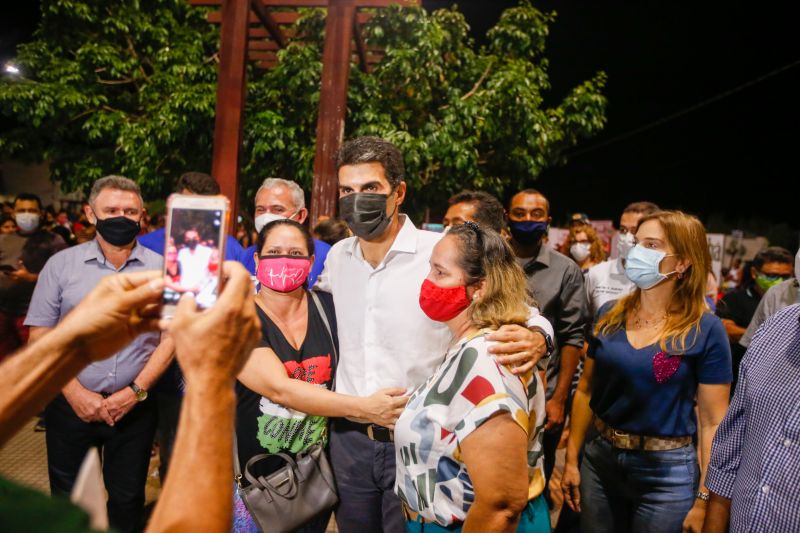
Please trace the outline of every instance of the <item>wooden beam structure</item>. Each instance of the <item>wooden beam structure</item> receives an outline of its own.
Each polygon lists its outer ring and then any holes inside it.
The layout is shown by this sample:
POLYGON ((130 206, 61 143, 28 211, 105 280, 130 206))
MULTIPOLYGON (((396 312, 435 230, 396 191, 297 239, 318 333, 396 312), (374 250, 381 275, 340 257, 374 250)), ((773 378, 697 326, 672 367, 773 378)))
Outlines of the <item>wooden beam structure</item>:
POLYGON ((240 162, 239 154, 242 141, 243 123, 246 89, 246 63, 248 16, 250 9, 250 0, 223 0, 222 9, 222 23, 220 39, 220 59, 217 91, 215 125, 213 149, 212 174, 219 182, 222 194, 228 197, 231 206, 230 231, 235 234, 238 211, 240 162))
POLYGON ((310 214, 313 225, 321 215, 332 217, 336 212, 338 182, 335 166, 335 155, 343 140, 348 86, 350 59, 350 44, 352 40, 355 10, 354 2, 344 1, 329 4, 325 30, 326 35, 323 53, 323 63, 314 166, 314 179, 312 189, 310 214))
POLYGON ((206 15, 208 22, 221 25, 220 61, 217 96, 212 173, 220 183, 223 193, 230 198, 234 216, 238 214, 239 156, 242 138, 243 113, 246 91, 246 61, 252 61, 255 67, 265 69, 274 68, 279 62, 278 52, 292 42, 302 43, 303 39, 293 26, 301 16, 297 8, 327 8, 320 101, 318 120, 310 219, 313 225, 321 215, 335 217, 337 200, 337 180, 334 157, 344 137, 350 63, 355 63, 366 73, 383 58, 383 50, 367 45, 360 27, 375 16, 375 9, 394 5, 419 6, 419 0, 188 0, 189 5, 221 8, 206 15), (364 7, 371 11, 360 11, 364 7))
POLYGON ((260 22, 269 33, 271 38, 282 48, 286 47, 287 40, 275 19, 265 7, 261 4, 260 0, 251 0, 251 8, 260 22))

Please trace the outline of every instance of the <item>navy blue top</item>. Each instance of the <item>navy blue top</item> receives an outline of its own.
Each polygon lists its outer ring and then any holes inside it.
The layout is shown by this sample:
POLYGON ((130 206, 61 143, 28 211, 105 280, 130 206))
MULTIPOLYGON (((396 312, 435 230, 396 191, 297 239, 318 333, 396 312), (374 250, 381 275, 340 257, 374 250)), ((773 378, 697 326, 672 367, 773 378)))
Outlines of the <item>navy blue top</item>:
MULTIPOLYGON (((330 245, 317 239, 313 239, 315 251, 315 260, 308 277, 308 288, 312 288, 318 277, 321 273, 323 269, 325 260, 331 247, 330 245)), ((244 250, 239 260, 251 274, 256 275, 254 254, 257 246, 253 245, 244 250)))
MULTIPOLYGON (((163 256, 164 252, 165 228, 160 228, 149 233, 138 236, 138 242, 145 247, 163 256)), ((238 241, 230 235, 227 235, 225 250, 225 260, 240 261, 240 257, 242 253, 242 248, 238 241)))
MULTIPOLYGON (((685 353, 680 354, 670 349, 664 354, 657 343, 637 350, 630 345, 624 328, 609 335, 601 335, 590 339, 587 355, 594 359, 590 406, 595 415, 613 428, 640 435, 674 437, 692 435, 696 432, 695 399, 698 384, 723 384, 732 382, 731 354, 727 334, 719 318, 708 312, 701 317, 699 327, 688 334, 685 353)), ((602 306, 597 316, 603 316, 616 303, 612 301, 602 306)))

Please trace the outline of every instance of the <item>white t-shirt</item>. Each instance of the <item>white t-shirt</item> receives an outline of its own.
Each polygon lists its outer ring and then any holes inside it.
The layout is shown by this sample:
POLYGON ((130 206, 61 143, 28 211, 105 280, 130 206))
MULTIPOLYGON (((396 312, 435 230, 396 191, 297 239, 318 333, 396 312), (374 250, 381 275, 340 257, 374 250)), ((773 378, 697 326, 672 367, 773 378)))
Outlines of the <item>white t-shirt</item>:
POLYGON ((634 290, 635 284, 628 279, 624 272, 622 260, 618 258, 605 261, 590 268, 585 276, 585 283, 590 315, 594 317, 601 306, 607 302, 621 298, 634 290))
POLYGON ((193 251, 188 246, 184 247, 179 250, 177 260, 179 264, 181 277, 180 284, 182 287, 191 289, 205 286, 209 275, 208 266, 212 253, 212 249, 206 246, 198 244, 193 251))

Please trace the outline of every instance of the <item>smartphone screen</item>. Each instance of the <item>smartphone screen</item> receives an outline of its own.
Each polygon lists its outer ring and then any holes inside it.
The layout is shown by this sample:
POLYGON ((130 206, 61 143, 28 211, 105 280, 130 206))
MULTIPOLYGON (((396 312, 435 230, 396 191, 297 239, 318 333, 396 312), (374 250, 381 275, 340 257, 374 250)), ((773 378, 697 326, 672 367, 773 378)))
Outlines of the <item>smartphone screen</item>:
POLYGON ((184 293, 190 292, 194 295, 198 308, 207 309, 215 304, 219 287, 221 265, 224 255, 225 222, 226 218, 226 199, 216 197, 188 197, 175 195, 171 199, 169 208, 164 256, 165 289, 163 298, 164 316, 171 316, 174 307, 184 293))

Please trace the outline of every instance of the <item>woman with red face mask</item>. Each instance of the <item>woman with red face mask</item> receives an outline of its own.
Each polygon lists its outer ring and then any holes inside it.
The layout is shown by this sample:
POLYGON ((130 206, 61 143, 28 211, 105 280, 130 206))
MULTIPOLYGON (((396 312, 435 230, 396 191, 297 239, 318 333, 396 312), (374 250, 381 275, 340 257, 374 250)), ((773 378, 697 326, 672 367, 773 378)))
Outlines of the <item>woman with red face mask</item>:
MULTIPOLYGON (((263 337, 238 376, 236 431, 239 462, 242 468, 256 455, 282 453, 293 457, 320 443, 326 446, 328 417, 349 417, 391 428, 407 400, 404 389, 384 389, 368 397, 355 397, 332 392, 336 363, 336 319, 330 293, 316 293, 316 300, 307 289, 307 278, 314 260, 314 242, 307 229, 293 220, 281 219, 268 223, 259 233, 256 250, 256 272, 260 287, 255 299, 263 337)), ((239 532, 260 530, 237 494, 235 503, 234 530, 239 532)), ((253 464, 249 471, 257 477, 269 475, 284 466, 284 459, 272 456, 253 464)), ((324 532, 330 518, 328 510, 295 530, 305 532, 324 532)))
POLYGON ((500 235, 469 222, 452 228, 433 249, 430 272, 421 287, 420 306, 430 319, 446 323, 453 336, 451 347, 443 363, 426 382, 413 393, 395 428, 395 441, 397 470, 395 491, 403 502, 408 532, 501 531, 550 532, 549 515, 543 496, 545 484, 541 438, 544 421, 545 391, 536 371, 518 376, 496 361, 488 351, 487 334, 505 324, 526 325, 531 299, 527 292, 526 278, 510 247, 500 235))

